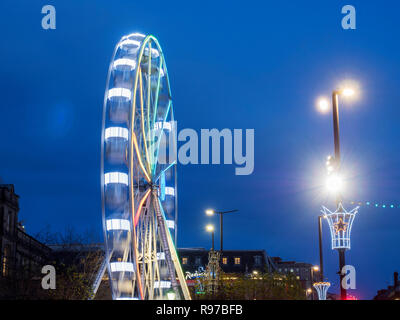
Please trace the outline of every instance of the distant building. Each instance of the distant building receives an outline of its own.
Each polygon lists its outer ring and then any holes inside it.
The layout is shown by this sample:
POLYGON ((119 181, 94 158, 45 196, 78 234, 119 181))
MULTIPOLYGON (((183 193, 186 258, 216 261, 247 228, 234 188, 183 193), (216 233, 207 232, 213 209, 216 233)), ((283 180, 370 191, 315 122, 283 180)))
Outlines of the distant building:
POLYGON ((400 285, 398 277, 398 272, 394 272, 394 279, 393 286, 388 286, 388 288, 386 289, 379 290, 374 298, 374 300, 400 300, 400 285))
POLYGON ((302 262, 290 261, 284 261, 279 257, 273 257, 272 259, 277 269, 277 272, 283 274, 293 274, 301 283, 302 287, 306 290, 311 289, 314 299, 316 298, 316 294, 313 288, 313 282, 320 282, 320 275, 319 271, 315 271, 312 264, 302 262))
POLYGON ((46 264, 51 253, 51 249, 31 236, 26 233, 22 224, 18 221, 19 205, 19 196, 15 193, 13 184, 0 184, 0 255, 1 259, 0 274, 0 279, 13 279, 31 275, 40 272, 42 266, 46 264))
MULTIPOLYGON (((271 272, 275 270, 274 263, 264 250, 224 250, 223 252, 220 266, 225 273, 243 273, 241 274, 252 273, 253 271, 264 272, 271 272)), ((209 251, 203 248, 178 248, 177 250, 180 258, 182 267, 185 272, 194 272, 202 268, 205 269, 208 263, 208 255, 209 251)))

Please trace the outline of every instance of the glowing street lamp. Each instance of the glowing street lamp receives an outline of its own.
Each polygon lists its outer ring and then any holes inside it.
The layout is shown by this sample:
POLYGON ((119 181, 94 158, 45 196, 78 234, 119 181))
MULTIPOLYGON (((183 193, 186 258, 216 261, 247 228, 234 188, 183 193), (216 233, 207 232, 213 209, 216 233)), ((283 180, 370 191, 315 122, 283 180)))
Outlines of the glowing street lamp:
POLYGON ((334 194, 336 195, 340 193, 344 190, 344 183, 342 177, 338 174, 334 173, 330 175, 329 175, 326 180, 326 187, 329 192, 334 194))
POLYGON ((328 99, 324 97, 319 97, 317 101, 317 106, 318 110, 322 113, 327 113, 329 110, 329 103, 328 99))
POLYGON ((212 209, 208 209, 205 211, 206 215, 211 216, 215 214, 219 214, 220 216, 220 252, 222 258, 223 244, 223 215, 229 213, 237 212, 238 211, 237 209, 233 210, 225 211, 216 211, 212 209))
MULTIPOLYGON (((329 156, 327 160, 328 177, 326 183, 327 191, 336 195, 337 209, 335 212, 336 216, 344 214, 342 221, 344 223, 345 218, 351 216, 343 208, 341 194, 344 188, 343 180, 340 174, 340 150, 339 127, 339 109, 338 104, 339 96, 350 97, 356 96, 356 91, 354 82, 349 85, 348 81, 339 87, 341 88, 332 92, 332 105, 334 137, 334 157, 329 156)), ((344 276, 341 272, 345 264, 345 250, 350 248, 348 244, 348 248, 344 243, 347 242, 344 240, 343 244, 332 248, 333 249, 337 249, 339 254, 339 265, 340 285, 342 282, 344 276)), ((333 223, 338 222, 329 214, 323 206, 323 213, 325 218, 327 218, 331 228, 332 244, 335 243, 334 234, 332 230, 333 223), (333 218, 331 222, 329 218, 333 218)), ((327 111, 329 105, 326 100, 319 99, 319 109, 327 111)), ((346 290, 341 284, 340 286, 342 300, 346 300, 346 290)), ((322 268, 322 242, 320 238, 320 252, 321 270, 322 268)), ((321 227, 319 226, 319 232, 321 232, 321 227)), ((350 239, 348 236, 348 243, 350 243, 350 239)), ((351 217, 351 224, 354 216, 351 217)), ((322 220, 319 217, 319 222, 322 220)), ((321 276, 321 283, 323 280, 321 276)))
POLYGON ((206 214, 210 216, 214 215, 214 210, 211 209, 207 209, 205 212, 206 214))
POLYGON ((306 291, 306 295, 308 300, 309 295, 310 297, 312 293, 312 289, 311 288, 307 288, 306 291))
POLYGON ((345 96, 349 97, 354 96, 355 92, 353 88, 345 88, 342 90, 342 94, 345 96))
POLYGON ((206 226, 206 230, 211 233, 212 237, 212 251, 214 251, 214 226, 210 224, 206 226))

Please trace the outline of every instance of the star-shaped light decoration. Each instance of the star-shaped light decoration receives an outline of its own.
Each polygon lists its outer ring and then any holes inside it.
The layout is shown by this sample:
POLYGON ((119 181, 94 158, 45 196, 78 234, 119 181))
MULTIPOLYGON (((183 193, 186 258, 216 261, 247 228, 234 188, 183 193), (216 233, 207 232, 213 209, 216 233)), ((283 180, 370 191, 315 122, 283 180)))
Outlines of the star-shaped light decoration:
POLYGON ((346 232, 347 227, 348 223, 344 222, 342 218, 339 218, 339 220, 333 224, 335 231, 336 235, 337 234, 341 231, 346 232))

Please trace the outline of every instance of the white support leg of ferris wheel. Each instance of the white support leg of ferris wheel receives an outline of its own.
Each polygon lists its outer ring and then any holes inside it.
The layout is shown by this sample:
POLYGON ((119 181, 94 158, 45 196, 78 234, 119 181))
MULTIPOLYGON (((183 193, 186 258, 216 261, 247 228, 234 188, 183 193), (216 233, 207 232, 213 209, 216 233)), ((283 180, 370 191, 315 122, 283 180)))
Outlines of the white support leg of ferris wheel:
POLYGON ((176 274, 178 277, 179 281, 182 292, 185 300, 191 300, 190 294, 187 285, 186 280, 181 267, 170 233, 165 221, 166 221, 164 214, 161 212, 159 203, 158 198, 157 190, 153 190, 153 203, 157 218, 161 238, 166 260, 170 274, 171 280, 171 284, 177 296, 180 297, 179 286, 176 280, 176 274))
POLYGON ((107 268, 107 258, 105 257, 99 269, 92 287, 92 295, 89 299, 89 300, 93 300, 101 283, 103 277, 107 268))

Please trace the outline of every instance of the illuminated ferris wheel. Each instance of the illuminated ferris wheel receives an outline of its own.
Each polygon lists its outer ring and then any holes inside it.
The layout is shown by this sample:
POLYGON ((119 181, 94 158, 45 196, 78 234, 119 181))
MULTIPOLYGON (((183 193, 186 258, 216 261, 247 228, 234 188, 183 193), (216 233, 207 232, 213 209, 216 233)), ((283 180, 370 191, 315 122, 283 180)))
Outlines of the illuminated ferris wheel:
POLYGON ((106 259, 113 299, 165 299, 172 296, 178 299, 191 299, 174 244, 177 231, 176 134, 170 87, 165 60, 160 45, 154 36, 135 33, 123 37, 116 46, 109 69, 104 101, 102 135, 101 176, 103 225, 106 248, 106 259))

